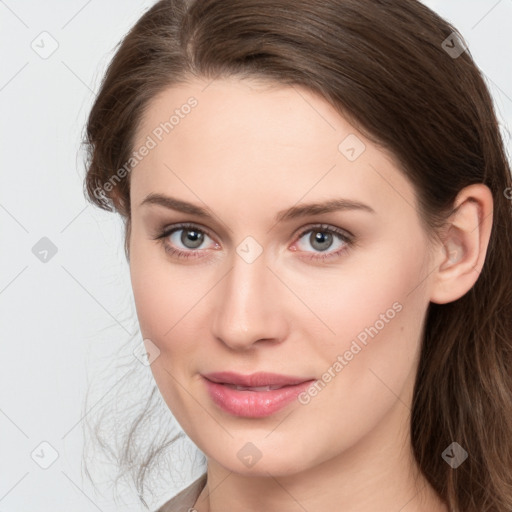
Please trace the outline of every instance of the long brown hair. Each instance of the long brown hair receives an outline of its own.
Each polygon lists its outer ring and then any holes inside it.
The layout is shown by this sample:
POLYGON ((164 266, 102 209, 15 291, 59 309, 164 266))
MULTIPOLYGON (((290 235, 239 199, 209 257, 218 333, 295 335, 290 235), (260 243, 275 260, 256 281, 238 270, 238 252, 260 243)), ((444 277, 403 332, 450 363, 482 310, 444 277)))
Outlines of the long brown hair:
MULTIPOLYGON (((417 0, 161 0, 146 12, 122 41, 107 71, 88 119, 85 143, 88 152, 85 191, 89 200, 104 210, 119 212, 125 223, 125 253, 129 261, 128 242, 130 234, 130 173, 107 190, 105 184, 130 160, 136 130, 147 103, 165 88, 197 77, 211 79, 231 76, 269 79, 281 84, 302 86, 321 95, 364 134, 396 156, 402 170, 415 187, 422 219, 430 232, 435 232, 450 212, 457 193, 468 184, 483 183, 490 188, 494 201, 494 221, 486 260, 474 287, 461 298, 445 305, 429 304, 412 408, 411 433, 414 456, 427 480, 454 512, 510 512, 512 508, 512 253, 511 174, 493 104, 484 80, 458 30, 417 0), (455 470, 441 456, 453 441, 467 450, 468 458, 455 470)), ((153 456, 138 465, 131 463, 130 470, 138 471, 137 486, 142 489, 143 476, 153 456)), ((139 416, 131 423, 135 432, 140 422, 139 416)), ((128 436, 123 450, 130 449, 128 436)))

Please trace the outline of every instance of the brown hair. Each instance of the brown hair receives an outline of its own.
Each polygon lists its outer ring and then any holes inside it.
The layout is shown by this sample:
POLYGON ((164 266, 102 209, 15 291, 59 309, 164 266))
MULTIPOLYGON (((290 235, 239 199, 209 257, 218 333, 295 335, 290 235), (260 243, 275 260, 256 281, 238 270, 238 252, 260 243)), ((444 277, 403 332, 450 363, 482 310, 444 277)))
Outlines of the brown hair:
MULTIPOLYGON (((136 130, 150 100, 167 87, 198 77, 208 79, 233 76, 260 78, 286 85, 299 85, 321 95, 368 137, 392 153, 415 188, 424 224, 433 232, 445 222, 458 192, 468 184, 483 183, 491 189, 494 202, 494 219, 486 261, 474 286, 462 298, 446 305, 429 304, 412 408, 411 431, 414 456, 426 478, 454 512, 512 511, 512 271, 511 258, 512 222, 511 203, 506 196, 512 185, 509 166, 491 98, 481 74, 456 29, 417 0, 165 0, 151 7, 124 38, 108 69, 88 119, 86 141, 88 156, 85 186, 89 201, 106 210, 119 212, 125 222, 125 252, 129 261, 130 211, 129 175, 106 194, 103 185, 130 159, 136 130), (468 452, 468 458, 455 470, 441 458, 442 453, 454 440, 468 452)), ((138 489, 142 489, 143 476, 153 456, 138 466, 138 489)), ((139 427, 140 417, 133 420, 132 431, 139 427)), ((129 439, 122 449, 129 450, 129 439)))

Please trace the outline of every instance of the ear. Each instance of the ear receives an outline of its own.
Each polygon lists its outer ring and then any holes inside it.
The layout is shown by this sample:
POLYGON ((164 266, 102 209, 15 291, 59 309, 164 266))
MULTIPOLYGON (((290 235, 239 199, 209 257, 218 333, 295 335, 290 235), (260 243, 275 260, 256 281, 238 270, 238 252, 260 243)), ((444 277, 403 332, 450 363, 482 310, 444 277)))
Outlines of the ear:
POLYGON ((447 225, 440 237, 441 243, 436 250, 435 257, 437 269, 433 276, 430 301, 435 303, 442 304, 452 302, 458 299, 471 289, 477 280, 484 263, 491 232, 493 217, 493 201, 492 194, 488 187, 483 184, 474 184, 461 189, 454 202, 454 212, 447 221, 447 225))

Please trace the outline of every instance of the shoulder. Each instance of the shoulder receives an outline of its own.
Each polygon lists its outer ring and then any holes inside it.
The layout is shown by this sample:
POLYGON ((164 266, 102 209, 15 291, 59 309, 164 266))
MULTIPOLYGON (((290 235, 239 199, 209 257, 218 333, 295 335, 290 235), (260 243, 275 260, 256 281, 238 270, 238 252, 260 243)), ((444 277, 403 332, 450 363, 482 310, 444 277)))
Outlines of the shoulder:
POLYGON ((159 507, 155 512, 188 512, 188 509, 193 507, 194 504, 206 483, 207 474, 205 473, 171 499, 159 507))

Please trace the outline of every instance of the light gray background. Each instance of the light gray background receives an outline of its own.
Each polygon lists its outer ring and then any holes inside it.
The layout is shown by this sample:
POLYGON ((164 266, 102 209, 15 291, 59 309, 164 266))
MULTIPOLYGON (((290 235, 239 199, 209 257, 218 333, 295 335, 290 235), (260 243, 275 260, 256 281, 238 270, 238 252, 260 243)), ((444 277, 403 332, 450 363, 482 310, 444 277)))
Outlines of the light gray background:
MULTIPOLYGON (((79 147, 84 123, 103 73, 119 40, 153 2, 146 0, 88 0, 48 1, 0 0, 1 69, 0 74, 0 128, 2 185, 0 191, 1 258, 0 269, 1 356, 0 361, 0 512, 73 510, 78 511, 144 510, 128 488, 123 506, 115 503, 105 486, 101 497, 81 475, 80 462, 83 441, 81 425, 83 399, 89 382, 100 369, 114 368, 113 353, 132 336, 134 348, 139 342, 127 262, 124 258, 121 221, 113 214, 105 213, 87 204, 82 193, 84 166, 79 147), (45 236, 57 247, 57 254, 42 263, 31 250, 45 236), (34 461, 50 461, 51 449, 39 443, 46 441, 58 452, 58 459, 46 470, 34 461), (49 56, 40 54, 52 50, 52 44, 59 47, 49 56)), ((510 147, 509 131, 512 124, 512 75, 510 55, 512 48, 512 0, 431 0, 424 2, 454 24, 468 41, 471 53, 487 77, 499 114, 506 145, 510 147)), ((169 498, 199 474, 192 467, 171 482, 163 478, 160 494, 149 504, 152 508, 169 498)), ((110 382, 97 397, 98 408, 123 376, 111 370, 110 382)))

